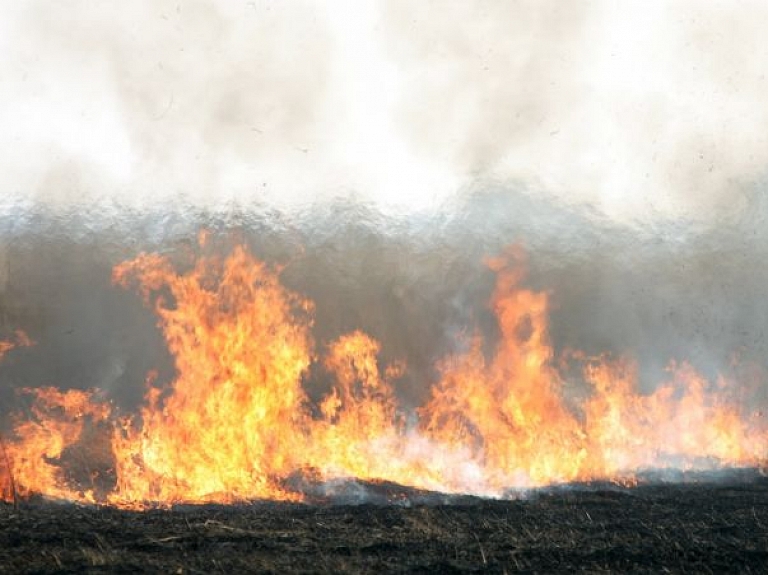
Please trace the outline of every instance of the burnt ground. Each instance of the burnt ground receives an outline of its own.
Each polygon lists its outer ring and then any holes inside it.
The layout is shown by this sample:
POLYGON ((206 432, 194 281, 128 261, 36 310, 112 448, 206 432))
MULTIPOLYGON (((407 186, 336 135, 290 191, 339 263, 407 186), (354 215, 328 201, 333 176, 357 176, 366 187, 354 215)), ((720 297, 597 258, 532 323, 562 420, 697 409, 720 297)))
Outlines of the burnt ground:
POLYGON ((497 501, 413 493, 382 484, 373 486, 369 504, 339 504, 344 498, 311 504, 256 503, 247 505, 186 507, 139 512, 38 501, 23 502, 17 507, 0 503, 0 573, 122 573, 355 572, 434 573, 471 572, 625 572, 768 573, 768 478, 756 474, 746 479, 682 484, 660 484, 623 488, 607 484, 570 486, 529 493, 516 500, 497 501), (388 498, 396 503, 381 504, 388 498))

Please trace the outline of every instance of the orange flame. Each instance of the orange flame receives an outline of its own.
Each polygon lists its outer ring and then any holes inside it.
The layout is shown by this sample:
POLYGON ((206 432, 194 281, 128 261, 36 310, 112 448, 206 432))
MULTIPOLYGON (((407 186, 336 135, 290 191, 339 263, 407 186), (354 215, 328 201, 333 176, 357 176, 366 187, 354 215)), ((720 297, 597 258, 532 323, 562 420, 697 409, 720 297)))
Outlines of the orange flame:
POLYGON ((492 358, 487 361, 482 352, 482 340, 476 336, 467 355, 447 359, 441 363, 443 379, 433 390, 432 399, 421 411, 424 431, 440 443, 461 444, 472 452, 486 471, 485 480, 494 488, 572 480, 578 478, 586 452, 585 435, 575 416, 566 407, 562 399, 562 382, 552 366, 553 351, 548 341, 547 326, 549 306, 547 294, 518 288, 522 276, 521 251, 516 247, 507 254, 517 265, 509 266, 506 258, 492 259, 488 265, 497 272, 497 285, 492 297, 492 307, 498 319, 501 337, 492 358))
POLYGON ((169 348, 175 357, 178 376, 167 394, 151 387, 138 431, 126 426, 115 442, 118 482, 116 498, 131 501, 235 500, 266 497, 291 498, 280 486, 280 479, 302 465, 304 447, 305 395, 300 382, 311 361, 309 332, 311 304, 280 286, 277 274, 252 258, 243 248, 237 248, 223 264, 215 258, 201 258, 193 270, 183 275, 176 274, 165 258, 146 254, 115 268, 114 280, 124 286, 136 281, 146 297, 164 288, 169 296, 157 298, 155 308, 169 348))
MULTIPOLYGON (((467 351, 438 361, 440 376, 426 404, 410 413, 398 403, 395 384, 406 368, 405 364, 379 365, 380 343, 359 331, 339 337, 316 359, 311 335, 313 303, 281 286, 278 273, 239 246, 227 257, 203 256, 187 271, 177 271, 166 256, 145 254, 115 267, 113 280, 123 287, 135 286, 155 311, 176 367, 175 380, 161 388, 149 377, 144 407, 134 416, 119 416, 93 392, 24 389, 34 399, 28 416, 15 415, 13 432, 5 437, 0 472, 0 496, 6 500, 30 494, 135 507, 191 502, 267 499, 300 500, 303 496, 298 478, 322 481, 342 477, 388 480, 427 489, 501 496, 507 488, 588 479, 629 480, 637 470, 659 467, 690 468, 725 465, 764 466, 768 457, 768 422, 743 408, 737 386, 723 378, 710 383, 686 364, 671 367, 671 379, 649 394, 640 394, 633 362, 571 355, 582 368, 577 382, 562 376, 548 335, 549 295, 521 287, 526 263, 518 247, 487 263, 498 275, 490 306, 498 319, 499 337, 491 352, 479 334, 470 339, 467 351), (303 386, 315 362, 333 378, 330 392, 313 406, 303 386), (90 438, 99 433, 108 437, 108 447, 95 457, 90 438), (589 389, 584 398, 574 391, 579 384, 589 389)), ((0 356, 17 344, 0 342, 0 356)))
POLYGON ((64 469, 59 464, 65 451, 76 446, 83 436, 86 427, 106 421, 110 414, 109 405, 92 400, 91 392, 76 390, 62 392, 53 388, 23 389, 35 399, 31 409, 31 418, 19 421, 14 430, 15 440, 3 446, 3 456, 10 464, 10 469, 0 484, 0 490, 5 500, 41 493, 51 497, 93 502, 95 474, 87 478, 81 478, 80 485, 72 485, 73 481, 65 476, 64 469))

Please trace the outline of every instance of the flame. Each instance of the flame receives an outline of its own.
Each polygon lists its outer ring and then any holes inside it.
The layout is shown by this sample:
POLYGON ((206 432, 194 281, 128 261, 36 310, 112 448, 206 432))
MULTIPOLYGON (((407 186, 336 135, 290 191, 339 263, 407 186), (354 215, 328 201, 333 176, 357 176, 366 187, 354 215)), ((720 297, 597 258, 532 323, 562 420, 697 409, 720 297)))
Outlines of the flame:
MULTIPOLYGON (((437 361, 439 376, 426 403, 413 411, 399 404, 395 385, 408 368, 402 363, 380 364, 380 343, 361 331, 343 335, 316 354, 312 332, 314 305, 280 283, 280 271, 254 258, 244 247, 236 247, 226 258, 204 254, 186 268, 159 254, 143 254, 114 268, 113 279, 118 286, 137 289, 154 310, 177 371, 169 385, 159 385, 150 373, 143 408, 136 414, 120 414, 96 392, 48 388, 20 391, 33 400, 26 415, 15 414, 12 431, 0 437, 0 495, 5 501, 38 493, 51 497, 139 508, 181 502, 229 502, 259 499, 302 500, 305 482, 347 477, 390 481, 427 489, 500 496, 508 489, 595 478, 629 482, 638 470, 653 468, 693 468, 766 464, 768 457, 768 425, 763 417, 746 409, 737 384, 722 377, 710 383, 686 363, 671 365, 669 379, 650 393, 640 393, 636 365, 627 358, 587 357, 576 352, 557 358, 547 332, 551 295, 524 288, 525 255, 518 246, 487 262, 498 278, 489 304, 498 321, 498 341, 488 343, 478 333, 468 339, 465 350, 437 361), (313 404, 304 384, 321 367, 330 379, 329 392, 313 404), (576 361, 579 373, 566 377, 561 366, 566 358, 576 361), (99 450, 97 434, 108 438, 99 450)), ((32 344, 20 334, 15 342, 0 342, 0 357, 15 346, 32 344)), ((210 243, 203 236, 200 243, 204 252, 210 243)))
POLYGON ((15 441, 3 444, 3 458, 11 470, 0 481, 0 492, 6 500, 42 493, 51 497, 94 502, 94 482, 99 473, 91 474, 80 486, 72 485, 59 464, 65 451, 77 445, 87 427, 106 421, 110 414, 109 404, 93 401, 91 392, 75 390, 63 392, 53 388, 20 390, 34 398, 30 418, 18 422, 14 430, 15 441))
POLYGON ((167 344, 175 358, 178 375, 168 392, 150 387, 137 431, 127 424, 115 441, 118 483, 115 497, 128 501, 187 501, 293 497, 280 487, 280 479, 301 466, 305 443, 306 399, 301 383, 312 359, 309 333, 312 304, 280 286, 277 273, 251 257, 243 248, 238 248, 222 263, 216 258, 201 258, 188 274, 176 274, 167 260, 156 255, 143 255, 114 269, 114 281, 126 287, 136 282, 148 301, 155 292, 165 290, 154 303, 167 344))
POLYGON ((462 356, 449 358, 441 363, 443 378, 434 389, 431 400, 420 412, 424 431, 439 443, 460 444, 472 452, 486 471, 486 480, 496 489, 516 485, 536 485, 579 478, 586 452, 585 434, 575 415, 568 410, 562 400, 562 382, 552 365, 553 351, 547 336, 548 294, 518 288, 522 276, 523 254, 519 248, 512 248, 505 257, 490 260, 488 265, 498 273, 491 304, 498 320, 501 336, 492 358, 486 359, 482 353, 483 341, 478 335, 473 338, 469 352, 462 356), (510 267, 508 257, 516 263, 510 267))

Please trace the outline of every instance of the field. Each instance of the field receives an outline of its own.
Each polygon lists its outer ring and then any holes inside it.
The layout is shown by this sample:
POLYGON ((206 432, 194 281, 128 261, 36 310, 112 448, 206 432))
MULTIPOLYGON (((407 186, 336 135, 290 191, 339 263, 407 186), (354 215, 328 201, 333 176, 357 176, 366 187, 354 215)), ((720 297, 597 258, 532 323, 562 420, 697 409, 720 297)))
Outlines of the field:
POLYGON ((117 573, 157 572, 178 573, 291 572, 318 573, 359 572, 428 573, 477 572, 501 573, 524 572, 723 572, 768 573, 768 479, 754 472, 734 479, 621 487, 609 484, 577 485, 530 492, 512 500, 489 500, 424 493, 386 484, 352 484, 324 499, 318 494, 312 504, 259 503, 227 506, 182 506, 169 510, 131 511, 39 501, 0 505, 0 573, 43 573, 66 572, 117 573), (349 504, 363 495, 367 503, 349 504))

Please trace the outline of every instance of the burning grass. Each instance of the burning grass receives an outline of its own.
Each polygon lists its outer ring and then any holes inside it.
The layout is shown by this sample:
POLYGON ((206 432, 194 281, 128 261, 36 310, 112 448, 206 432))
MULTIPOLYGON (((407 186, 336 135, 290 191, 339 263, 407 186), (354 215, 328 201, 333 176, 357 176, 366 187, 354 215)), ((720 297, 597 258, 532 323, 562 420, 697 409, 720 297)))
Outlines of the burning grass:
MULTIPOLYGON (((384 481, 447 493, 501 496, 510 488, 528 488, 565 482, 603 480, 631 482, 638 472, 650 468, 689 469, 736 466, 764 466, 768 458, 768 420, 743 397, 746 387, 722 377, 710 382, 685 363, 671 366, 669 379, 649 393, 641 394, 632 360, 589 357, 574 351, 557 358, 548 337, 549 294, 524 288, 525 254, 517 247, 487 262, 498 278, 489 305, 496 318, 499 338, 492 346, 478 334, 466 337, 461 350, 437 361, 439 375, 424 406, 409 411, 399 404, 395 384, 408 367, 400 362, 380 365, 381 343, 359 330, 347 333, 319 349, 312 336, 314 303, 282 286, 279 269, 256 259, 242 246, 223 256, 210 248, 202 235, 199 255, 180 265, 164 255, 145 253, 114 268, 115 284, 139 291, 155 313, 178 372, 170 384, 157 384, 150 373, 143 408, 136 414, 121 413, 99 391, 61 390, 52 387, 20 390, 30 398, 28 411, 14 415, 11 431, 3 436, 0 470, 0 497, 9 502, 38 494, 65 500, 138 508, 189 503, 233 503, 256 500, 299 501, 307 497, 305 476, 321 483, 349 477, 365 481, 384 481), (328 394, 311 403, 304 381, 313 367, 322 370, 332 383, 328 394), (563 364, 577 364, 577 378, 563 376, 563 364)), ((21 335, 0 347, 0 354, 30 342, 21 335)))

